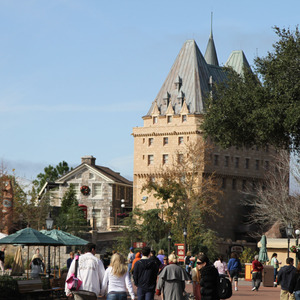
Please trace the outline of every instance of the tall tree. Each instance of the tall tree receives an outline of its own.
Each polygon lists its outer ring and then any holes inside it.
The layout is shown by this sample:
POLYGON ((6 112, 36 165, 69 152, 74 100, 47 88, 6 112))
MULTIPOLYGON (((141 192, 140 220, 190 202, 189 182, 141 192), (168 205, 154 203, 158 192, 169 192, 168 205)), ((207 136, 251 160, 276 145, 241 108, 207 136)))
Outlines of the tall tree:
POLYGON ((227 81, 216 85, 213 94, 213 98, 208 99, 207 112, 202 127, 205 132, 206 137, 211 137, 214 142, 224 147, 234 146, 249 146, 270 144, 280 149, 286 149, 300 151, 300 62, 300 35, 298 25, 295 30, 274 28, 279 39, 273 46, 273 52, 268 52, 267 56, 255 58, 255 75, 246 70, 240 75, 231 70, 226 70, 228 76, 227 81))
MULTIPOLYGON (((279 228, 285 228, 288 224, 292 223, 296 229, 300 227, 299 215, 300 207, 300 196, 299 192, 290 195, 289 185, 290 177, 290 164, 289 153, 286 151, 280 151, 276 156, 266 173, 264 182, 255 187, 251 186, 244 192, 245 196, 242 204, 249 206, 250 210, 249 217, 249 222, 257 227, 257 234, 260 235, 276 223, 279 228)), ((297 176, 295 180, 299 182, 299 166, 293 169, 292 174, 293 176, 297 176)))
POLYGON ((69 167, 67 162, 63 161, 58 164, 58 165, 54 167, 50 164, 49 166, 44 168, 44 173, 40 173, 37 175, 37 179, 33 181, 33 183, 37 190, 40 191, 46 182, 53 182, 71 170, 73 169, 69 167))
MULTIPOLYGON (((183 228, 186 227, 188 234, 187 238, 188 244, 192 245, 194 249, 198 249, 202 247, 200 244, 204 242, 204 233, 208 231, 208 220, 220 214, 216 211, 220 190, 216 183, 215 178, 213 174, 204 174, 204 156, 208 154, 209 150, 207 144, 199 142, 187 144, 184 152, 178 153, 169 167, 165 167, 158 171, 160 178, 150 178, 144 187, 149 193, 153 193, 154 197, 159 198, 166 208, 165 215, 167 220, 170 224, 173 235, 172 239, 176 242, 182 242, 183 238, 183 228), (197 239, 197 245, 193 242, 197 239), (194 238, 199 235, 199 239, 194 238)), ((214 232, 210 231, 211 235, 214 232)))
POLYGON ((75 189, 74 191, 74 187, 71 183, 69 187, 63 197, 62 202, 61 209, 58 217, 56 222, 58 226, 62 229, 77 236, 80 231, 87 231, 87 222, 84 216, 82 209, 78 206, 78 202, 76 196, 75 189))

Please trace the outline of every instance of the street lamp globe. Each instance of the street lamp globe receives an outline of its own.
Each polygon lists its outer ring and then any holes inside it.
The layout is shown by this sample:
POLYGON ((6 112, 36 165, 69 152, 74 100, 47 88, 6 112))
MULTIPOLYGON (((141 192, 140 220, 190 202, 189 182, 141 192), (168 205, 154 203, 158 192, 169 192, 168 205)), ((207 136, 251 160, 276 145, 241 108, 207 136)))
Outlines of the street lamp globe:
POLYGON ((184 228, 183 233, 184 237, 188 236, 187 235, 187 230, 188 229, 184 228))
POLYGON ((290 222, 286 228, 286 233, 287 237, 291 237, 293 233, 293 227, 291 223, 290 222))
POLYGON ((51 214, 49 211, 48 217, 46 219, 46 226, 47 230, 51 230, 52 229, 54 220, 51 218, 51 214))
POLYGON ((296 229, 295 232, 296 236, 299 236, 300 234, 300 230, 298 229, 296 229))

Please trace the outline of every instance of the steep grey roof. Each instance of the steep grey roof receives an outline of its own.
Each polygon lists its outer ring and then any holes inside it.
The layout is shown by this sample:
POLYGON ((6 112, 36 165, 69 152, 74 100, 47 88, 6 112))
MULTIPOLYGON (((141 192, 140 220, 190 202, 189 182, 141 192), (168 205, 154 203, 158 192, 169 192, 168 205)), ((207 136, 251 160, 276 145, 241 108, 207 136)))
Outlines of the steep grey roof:
POLYGON ((208 64, 216 66, 219 66, 216 49, 215 46, 213 38, 212 32, 211 32, 207 46, 205 54, 205 59, 208 64))
POLYGON ((226 67, 231 67, 239 74, 243 74, 243 68, 245 67, 251 71, 251 68, 249 64, 243 51, 241 50, 236 50, 231 53, 226 63, 225 64, 226 67))
POLYGON ((161 115, 165 114, 170 102, 175 114, 179 114, 182 108, 183 100, 186 102, 189 112, 190 113, 203 113, 205 106, 205 99, 209 94, 211 88, 210 81, 212 76, 212 82, 218 82, 225 79, 225 75, 221 68, 217 66, 207 64, 195 41, 193 40, 187 40, 180 51, 171 69, 156 98, 147 114, 147 115, 151 115, 156 102, 161 115))

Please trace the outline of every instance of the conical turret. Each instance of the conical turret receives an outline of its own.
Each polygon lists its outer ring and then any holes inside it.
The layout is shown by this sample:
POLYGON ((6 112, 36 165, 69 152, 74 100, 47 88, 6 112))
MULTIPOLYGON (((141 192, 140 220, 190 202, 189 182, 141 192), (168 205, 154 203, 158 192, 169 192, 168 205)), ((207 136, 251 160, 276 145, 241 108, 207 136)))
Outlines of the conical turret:
POLYGON ((208 64, 216 66, 219 66, 216 50, 213 37, 212 28, 212 13, 211 15, 211 30, 209 39, 206 50, 205 55, 204 57, 207 63, 208 64))

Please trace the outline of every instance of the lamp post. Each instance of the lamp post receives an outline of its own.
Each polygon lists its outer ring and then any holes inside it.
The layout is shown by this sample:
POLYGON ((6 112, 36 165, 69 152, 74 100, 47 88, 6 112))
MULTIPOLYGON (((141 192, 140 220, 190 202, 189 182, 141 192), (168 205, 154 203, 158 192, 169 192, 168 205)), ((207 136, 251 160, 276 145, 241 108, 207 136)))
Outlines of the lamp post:
MULTIPOLYGON (((296 246, 298 249, 299 239, 300 231, 298 228, 296 231, 295 229, 296 239, 296 246)), ((296 266, 298 266, 298 252, 296 252, 296 266)))
POLYGON ((168 237, 168 255, 170 255, 171 243, 172 236, 170 235, 172 235, 171 232, 169 232, 168 237))
POLYGON ((288 240, 288 250, 287 255, 288 253, 288 257, 289 259, 290 247, 290 237, 291 237, 293 232, 293 228, 291 223, 290 222, 286 228, 286 233, 288 240))
MULTIPOLYGON (((46 226, 47 230, 51 230, 53 226, 53 219, 51 218, 51 214, 49 211, 48 217, 46 219, 46 226)), ((46 274, 47 272, 47 277, 50 278, 51 271, 50 262, 50 245, 48 245, 48 263, 47 270, 46 274)))
POLYGON ((185 254, 186 256, 187 250, 187 231, 186 226, 183 230, 184 240, 185 254))

